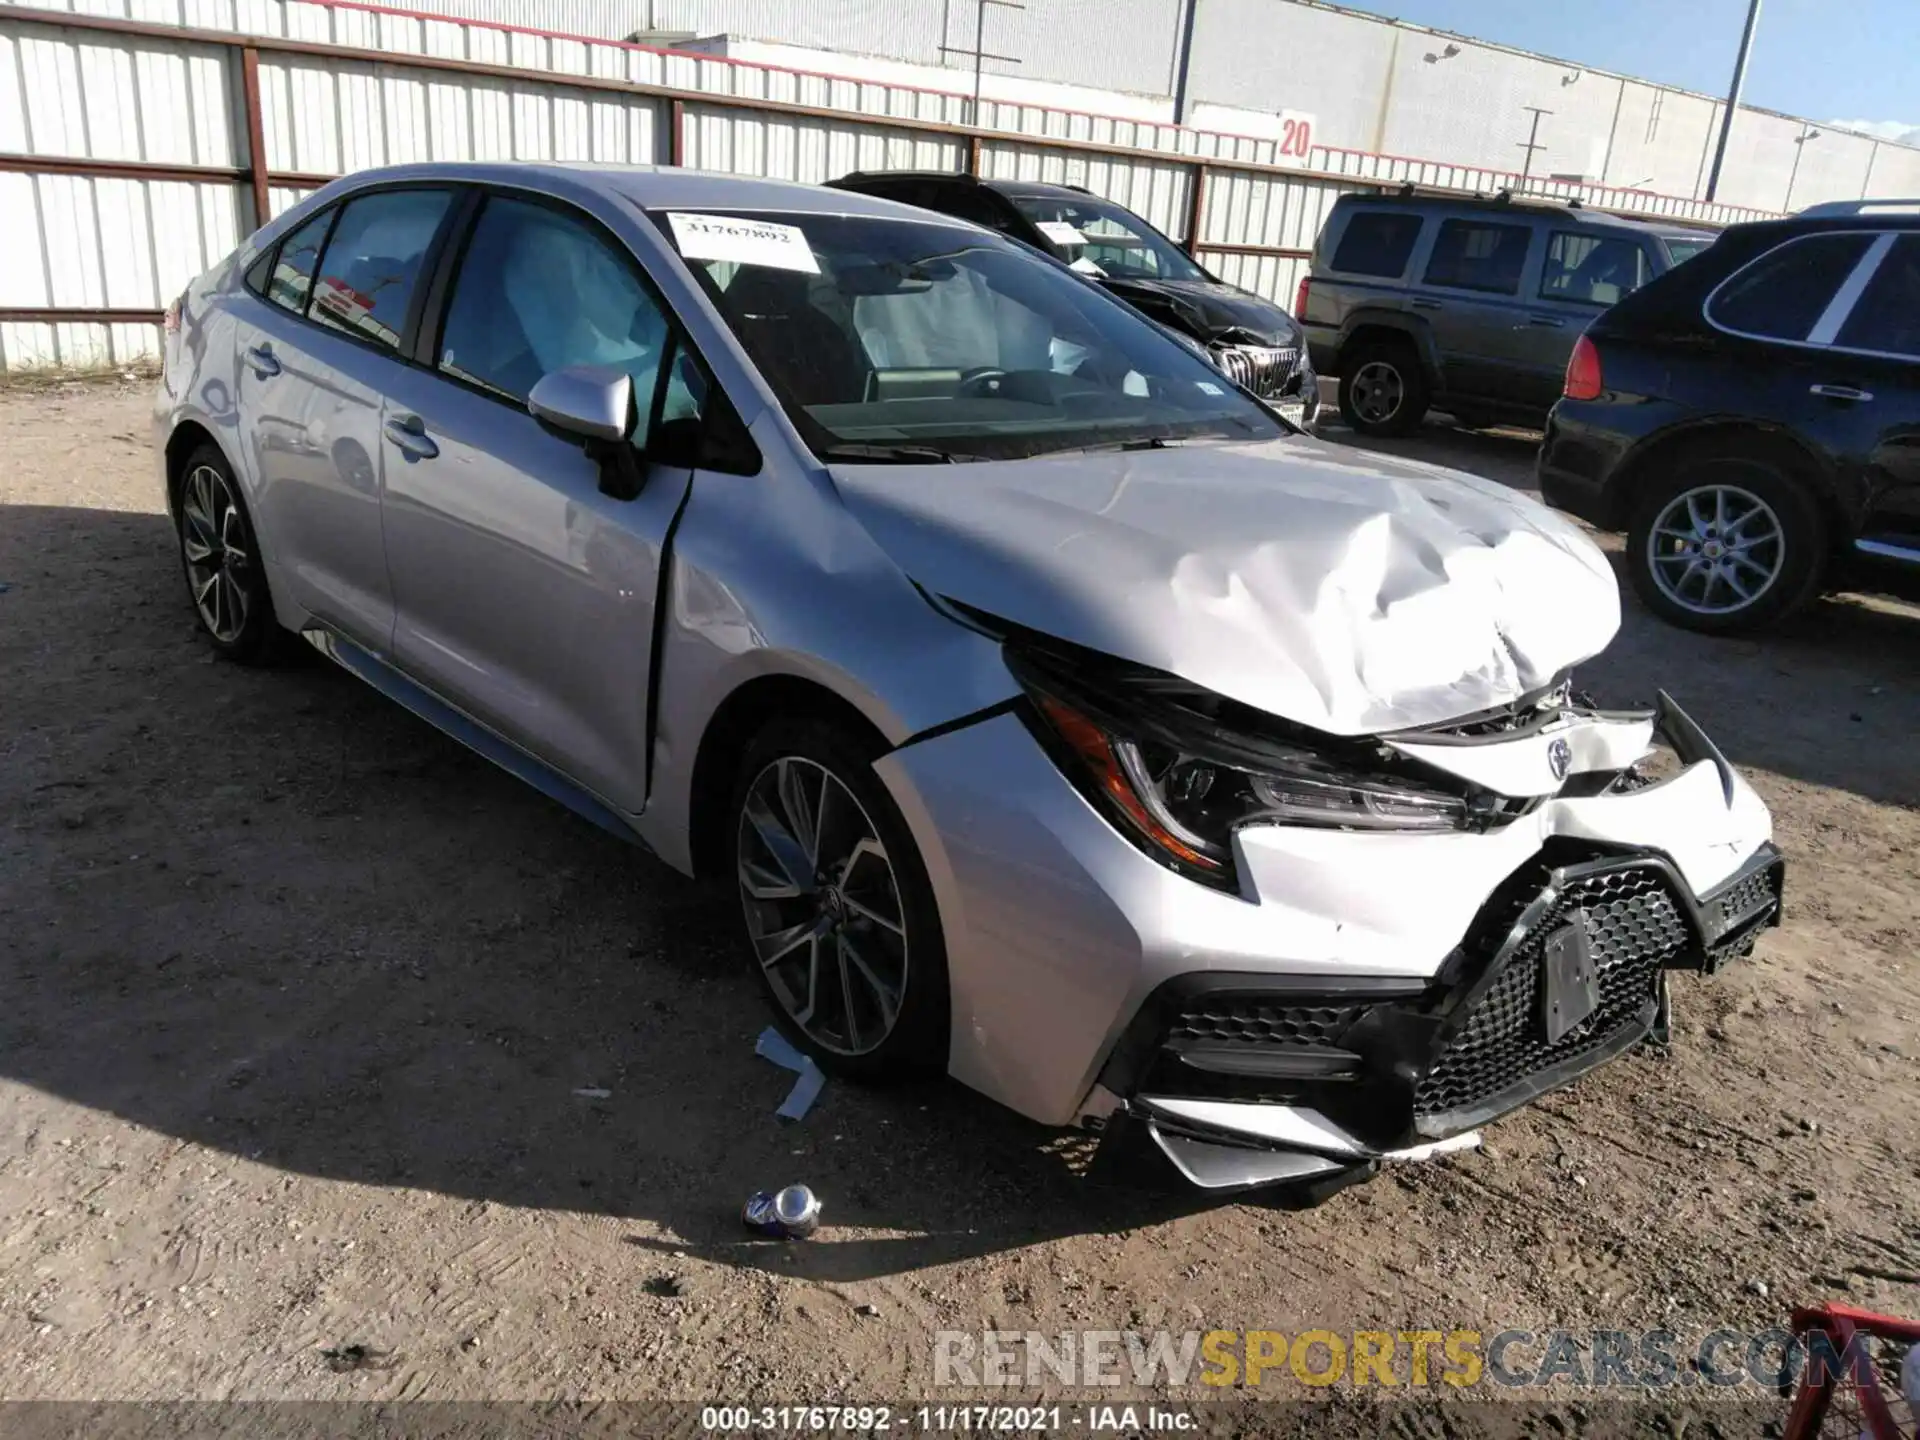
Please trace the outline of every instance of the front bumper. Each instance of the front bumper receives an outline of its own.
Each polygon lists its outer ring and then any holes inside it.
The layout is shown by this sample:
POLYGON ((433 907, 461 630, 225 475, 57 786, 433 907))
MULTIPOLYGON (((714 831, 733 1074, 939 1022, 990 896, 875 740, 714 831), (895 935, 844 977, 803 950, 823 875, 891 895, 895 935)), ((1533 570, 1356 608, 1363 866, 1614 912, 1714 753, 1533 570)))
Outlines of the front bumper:
POLYGON ((1007 714, 894 751, 876 766, 913 828, 940 906, 952 999, 951 1074, 1044 1124, 1094 1123, 1148 1137, 1197 1183, 1219 1186, 1311 1178, 1470 1142, 1472 1128, 1616 1056, 1656 1024, 1667 969, 1715 970, 1778 918, 1782 867, 1764 805, 1682 713, 1667 708, 1658 722, 1684 763, 1675 777, 1622 793, 1549 796, 1519 818, 1486 833, 1395 834, 1266 827, 1239 832, 1240 895, 1202 887, 1155 863, 1111 828, 1054 767, 1016 715, 1007 714), (1567 932, 1582 932, 1592 1009, 1550 1042, 1543 1033, 1546 967, 1564 970, 1567 932))
POLYGON ((1254 1184, 1279 1153, 1291 1157, 1289 1178, 1306 1179, 1477 1143, 1476 1128, 1604 1064, 1645 1038, 1661 1018, 1666 970, 1713 971, 1750 951, 1757 931, 1779 922, 1784 861, 1769 842, 1709 895, 1695 896, 1668 860, 1650 853, 1535 867, 1500 887, 1439 976, 1425 986, 1297 984, 1282 976, 1178 976, 1142 1006, 1101 1073, 1101 1088, 1190 1180, 1212 1187, 1254 1184), (1554 946, 1577 933, 1585 950, 1584 973, 1569 975, 1554 946))
POLYGON ((1317 421, 1320 402, 1318 380, 1302 346, 1270 347, 1224 344, 1210 347, 1211 360, 1227 377, 1305 428, 1312 430, 1317 421))

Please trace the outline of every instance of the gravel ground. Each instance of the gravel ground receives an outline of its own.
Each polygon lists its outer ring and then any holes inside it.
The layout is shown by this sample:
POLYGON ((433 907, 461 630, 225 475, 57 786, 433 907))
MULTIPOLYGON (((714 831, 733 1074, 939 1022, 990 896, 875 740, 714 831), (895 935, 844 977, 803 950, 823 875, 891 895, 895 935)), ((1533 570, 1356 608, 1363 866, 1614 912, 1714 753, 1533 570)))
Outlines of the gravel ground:
MULTIPOLYGON (((950 1086, 885 1094, 834 1083, 799 1126, 772 1117, 792 1078, 752 1054, 765 1016, 729 945, 729 907, 569 815, 322 662, 264 673, 215 663, 196 635, 151 473, 144 385, 106 383, 0 393, 0 890, 0 1398, 455 1398, 909 1399, 930 1394, 935 1330, 1671 1327, 1771 1326, 1795 1303, 1825 1297, 1920 1314, 1920 748, 1920 612, 1856 598, 1829 601, 1778 637, 1718 643, 1663 628, 1631 606, 1620 641, 1581 677, 1605 702, 1645 701, 1663 684, 1706 726, 1770 802, 1790 862, 1788 923, 1721 978, 1678 980, 1673 1051, 1636 1054, 1488 1130, 1487 1150, 1395 1172, 1310 1210, 1113 1192, 1079 1176, 1085 1147, 950 1086), (787 1247, 743 1238, 737 1210, 752 1189, 799 1179, 823 1195, 829 1224, 815 1244, 787 1247)), ((1527 441, 1433 429, 1396 447, 1525 484, 1527 441)))

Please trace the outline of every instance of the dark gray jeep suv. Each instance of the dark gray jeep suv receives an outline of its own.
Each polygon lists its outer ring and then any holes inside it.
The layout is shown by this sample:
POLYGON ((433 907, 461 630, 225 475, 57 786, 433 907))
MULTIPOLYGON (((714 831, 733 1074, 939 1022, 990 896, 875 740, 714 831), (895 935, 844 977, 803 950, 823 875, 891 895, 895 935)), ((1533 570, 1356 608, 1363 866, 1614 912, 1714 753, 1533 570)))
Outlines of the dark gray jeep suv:
POLYGON ((1673 223, 1655 226, 1563 203, 1509 198, 1476 199, 1404 194, 1344 196, 1337 200, 1315 245, 1309 275, 1300 285, 1293 312, 1306 331, 1314 369, 1339 376, 1342 418, 1358 432, 1379 435, 1407 434, 1433 405, 1471 427, 1499 422, 1540 426, 1557 397, 1574 342, 1592 319, 1634 290, 1707 246, 1714 236, 1673 223))

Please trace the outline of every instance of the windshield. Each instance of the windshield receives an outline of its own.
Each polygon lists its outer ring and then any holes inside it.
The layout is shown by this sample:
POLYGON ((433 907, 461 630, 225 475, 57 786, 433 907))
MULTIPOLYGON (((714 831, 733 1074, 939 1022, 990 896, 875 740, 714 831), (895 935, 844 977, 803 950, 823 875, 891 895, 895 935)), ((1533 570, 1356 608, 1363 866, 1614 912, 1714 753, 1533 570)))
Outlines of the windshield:
POLYGON ((1008 200, 1041 231, 1058 255, 1084 273, 1111 277, 1206 282, 1211 278, 1167 238, 1124 209, 1090 196, 1007 195, 1008 200))
POLYGON ((1673 266, 1677 266, 1708 248, 1715 237, 1708 235, 1670 235, 1661 237, 1673 266))
POLYGON ((934 221, 802 213, 720 214, 659 211, 654 217, 778 396, 808 445, 823 458, 916 460, 1011 458, 1085 448, 1206 438, 1266 439, 1289 431, 1241 393, 1205 360, 1099 289, 1025 248, 979 231, 934 221))

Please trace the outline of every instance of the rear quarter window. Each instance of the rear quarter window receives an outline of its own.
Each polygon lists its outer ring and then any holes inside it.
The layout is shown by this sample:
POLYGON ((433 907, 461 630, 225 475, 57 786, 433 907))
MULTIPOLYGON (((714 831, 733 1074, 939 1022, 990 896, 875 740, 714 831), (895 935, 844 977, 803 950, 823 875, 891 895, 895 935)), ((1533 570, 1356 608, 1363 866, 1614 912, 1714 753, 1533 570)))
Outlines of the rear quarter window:
POLYGON ((1720 285, 1708 298, 1704 312, 1711 323, 1724 330, 1753 338, 1804 341, 1875 239, 1871 233, 1810 235, 1787 241, 1755 259, 1720 285))
POLYGON ((1395 212, 1359 211, 1351 217, 1329 263, 1331 269, 1338 272, 1385 278, 1398 278, 1404 274, 1423 223, 1422 216, 1395 212))

